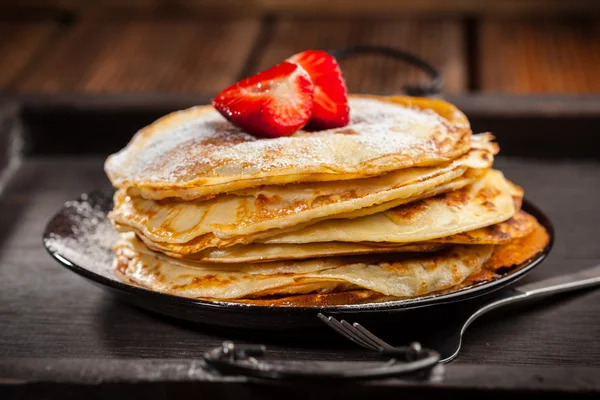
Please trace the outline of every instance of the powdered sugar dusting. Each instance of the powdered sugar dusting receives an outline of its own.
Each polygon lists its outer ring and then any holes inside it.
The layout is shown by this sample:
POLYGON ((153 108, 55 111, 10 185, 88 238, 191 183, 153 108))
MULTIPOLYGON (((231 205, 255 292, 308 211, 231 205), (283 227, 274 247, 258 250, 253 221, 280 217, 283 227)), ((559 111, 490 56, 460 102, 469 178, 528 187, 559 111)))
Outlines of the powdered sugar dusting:
POLYGON ((433 131, 448 135, 448 122, 432 110, 423 110, 400 106, 392 103, 388 103, 358 98, 351 101, 350 128, 361 132, 360 141, 366 145, 379 146, 381 154, 400 152, 413 146, 421 151, 425 150, 432 151, 436 149, 426 147, 433 143, 429 140, 433 131))
POLYGON ((114 279, 111 268, 113 257, 112 247, 118 238, 118 234, 113 228, 110 222, 107 218, 106 205, 98 204, 85 193, 80 199, 67 202, 59 215, 53 219, 49 225, 48 232, 44 239, 45 244, 49 251, 56 253, 76 265, 85 265, 94 272, 114 279))
POLYGON ((364 170, 365 164, 389 155, 400 155, 410 164, 411 157, 415 159, 424 154, 434 157, 444 151, 436 147, 433 136, 450 137, 449 149, 461 135, 451 135, 454 131, 449 122, 435 113, 369 98, 352 98, 350 102, 351 118, 350 124, 342 128, 313 132, 300 131, 290 137, 271 139, 260 139, 244 132, 226 120, 214 109, 194 108, 176 113, 166 121, 160 121, 150 134, 138 134, 127 147, 107 160, 106 168, 115 186, 127 186, 131 184, 178 184, 200 179, 222 178, 243 175, 325 172, 351 173, 364 170))

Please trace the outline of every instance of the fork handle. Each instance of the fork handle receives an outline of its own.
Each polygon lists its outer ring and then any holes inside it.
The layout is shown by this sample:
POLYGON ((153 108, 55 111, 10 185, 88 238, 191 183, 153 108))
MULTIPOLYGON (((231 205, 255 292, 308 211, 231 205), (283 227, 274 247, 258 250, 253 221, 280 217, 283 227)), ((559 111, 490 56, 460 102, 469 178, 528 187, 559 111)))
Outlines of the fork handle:
POLYGON ((476 319, 487 312, 503 306, 525 300, 539 297, 589 288, 596 286, 600 286, 600 265, 585 269, 572 274, 561 275, 551 278, 517 287, 507 296, 487 304, 475 311, 467 320, 463 326, 462 333, 476 319))
POLYGON ((524 294, 529 297, 535 296, 555 294, 600 285, 600 265, 585 269, 571 274, 561 275, 540 281, 518 286, 515 290, 524 294))

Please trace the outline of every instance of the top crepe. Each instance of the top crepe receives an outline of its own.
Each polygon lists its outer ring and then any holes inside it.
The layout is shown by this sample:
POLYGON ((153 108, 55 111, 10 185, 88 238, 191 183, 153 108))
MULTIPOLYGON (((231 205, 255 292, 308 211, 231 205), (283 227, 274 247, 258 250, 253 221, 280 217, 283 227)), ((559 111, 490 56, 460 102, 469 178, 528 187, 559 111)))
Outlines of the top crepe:
POLYGON ((261 185, 353 179, 377 175, 395 170, 419 166, 432 166, 446 163, 467 152, 471 147, 471 131, 468 119, 454 106, 441 100, 404 97, 351 96, 349 102, 351 113, 350 123, 342 128, 313 132, 299 131, 292 136, 273 139, 260 139, 244 132, 226 120, 210 106, 195 107, 170 114, 138 132, 124 149, 110 156, 105 163, 105 170, 114 187, 130 190, 130 194, 151 199, 174 197, 190 200, 261 185))

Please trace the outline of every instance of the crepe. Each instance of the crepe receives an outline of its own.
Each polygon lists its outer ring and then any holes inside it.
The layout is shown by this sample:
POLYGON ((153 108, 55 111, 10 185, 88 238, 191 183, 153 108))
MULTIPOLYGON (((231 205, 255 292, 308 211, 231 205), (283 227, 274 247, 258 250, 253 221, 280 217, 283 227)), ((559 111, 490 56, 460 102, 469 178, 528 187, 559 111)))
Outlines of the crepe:
MULTIPOLYGON (((166 252, 168 256, 210 263, 222 263, 263 262, 298 259, 365 254, 424 252, 433 252, 444 248, 451 244, 505 244, 515 239, 523 237, 531 233, 536 225, 536 218, 521 210, 514 216, 506 221, 486 227, 424 242, 419 242, 410 244, 376 243, 329 242, 298 244, 272 244, 254 243, 223 248, 211 248, 198 253, 183 256, 179 254, 166 252)), ((141 234, 137 235, 149 249, 164 252, 141 234)))
MULTIPOLYGON (((151 242, 154 248, 167 253, 174 253, 184 255, 197 253, 205 249, 216 247, 221 248, 232 246, 238 244, 246 244, 251 243, 277 235, 288 232, 304 228, 305 225, 297 225, 292 227, 280 229, 274 229, 256 233, 252 235, 233 236, 228 238, 222 238, 218 237, 212 233, 205 234, 195 238, 189 242, 185 243, 172 243, 157 241, 150 236, 146 236, 147 232, 134 226, 121 224, 113 219, 115 229, 121 232, 135 232, 140 236, 145 238, 145 242, 151 242)), ((461 177, 459 178, 418 195, 404 199, 396 200, 390 203, 386 203, 367 209, 363 208, 352 212, 335 215, 331 218, 359 218, 363 213, 368 214, 393 207, 400 203, 408 203, 435 196, 439 194, 459 189, 464 187, 476 181, 476 177, 461 177)), ((167 238, 170 232, 165 231, 167 238)))
POLYGON ((169 114, 136 133, 126 147, 109 157, 105 163, 105 171, 114 187, 129 190, 129 195, 153 199, 172 197, 190 200, 257 186, 302 182, 335 181, 375 176, 387 172, 419 166, 432 166, 447 163, 465 153, 471 148, 471 131, 468 119, 454 106, 441 100, 404 97, 351 96, 349 100, 350 112, 350 123, 342 128, 312 132, 298 131, 293 136, 264 140, 246 133, 229 122, 211 106, 199 106, 169 114))
MULTIPOLYGON (((494 253, 486 262, 484 266, 487 271, 495 272, 499 269, 504 268, 511 267, 525 263, 543 251, 550 244, 550 234, 536 219, 532 232, 526 236, 514 239, 509 242, 502 245, 496 246, 494 253)), ((487 279, 487 275, 485 278, 480 277, 480 279, 487 279)))
MULTIPOLYGON (((491 257, 484 263, 482 268, 469 276, 463 282, 444 291, 432 294, 448 293, 457 291, 467 287, 496 279, 500 276, 497 271, 504 268, 512 268, 527 262, 536 257, 549 245, 550 237, 545 228, 534 219, 534 224, 532 232, 523 237, 512 240, 507 244, 495 246, 491 257)), ((298 295, 245 299, 230 300, 228 301, 251 305, 274 307, 320 307, 370 303, 397 300, 397 298, 374 291, 363 289, 350 289, 352 290, 324 293, 314 293, 298 295)))
POLYGON ((448 250, 424 257, 395 258, 388 255, 384 258, 372 255, 359 257, 322 258, 303 261, 288 261, 253 264, 242 263, 223 266, 217 264, 196 262, 170 258, 150 251, 131 233, 124 233, 115 248, 116 256, 116 270, 129 281, 152 290, 190 298, 223 300, 316 292, 320 293, 362 288, 398 298, 419 296, 456 286, 479 269, 492 256, 493 245, 455 246, 448 250))
MULTIPOLYGON (((338 215, 347 219, 330 219, 287 233, 283 230, 272 230, 249 236, 242 236, 223 239, 211 234, 201 236, 187 243, 180 244, 158 241, 153 237, 147 235, 147 231, 126 225, 116 224, 117 229, 122 232, 135 232, 152 248, 171 255, 191 255, 214 247, 223 248, 235 245, 258 242, 272 244, 302 244, 328 242, 372 242, 391 243, 396 245, 435 239, 492 225, 506 220, 514 216, 520 208, 523 190, 506 180, 501 172, 492 170, 479 180, 463 178, 448 183, 423 194, 403 200, 406 205, 393 208, 388 211, 358 218, 364 209, 357 210, 358 214, 354 213, 338 215)), ((300 258, 295 256, 290 252, 290 258, 300 258)))
POLYGON ((463 189, 449 192, 442 195, 408 203, 384 212, 354 219, 339 219, 320 222, 302 229, 267 238, 259 241, 263 243, 278 244, 286 243, 291 244, 339 241, 344 242, 366 242, 411 243, 440 238, 492 225, 509 219, 518 211, 524 190, 505 179, 503 173, 497 170, 491 170, 481 179, 463 189))
POLYGON ((460 177, 470 169, 484 170, 491 167, 496 147, 489 134, 476 137, 479 148, 473 149, 459 159, 439 167, 410 168, 371 178, 335 182, 294 184, 248 189, 206 200, 186 201, 173 199, 160 201, 150 200, 137 196, 129 196, 123 189, 117 192, 114 199, 115 206, 108 216, 118 224, 131 226, 143 232, 145 236, 155 241, 171 243, 185 243, 205 234, 211 234, 220 238, 250 235, 274 229, 284 229, 298 225, 311 223, 334 216, 359 210, 362 216, 395 206, 460 177), (378 204, 381 208, 370 208, 378 204))

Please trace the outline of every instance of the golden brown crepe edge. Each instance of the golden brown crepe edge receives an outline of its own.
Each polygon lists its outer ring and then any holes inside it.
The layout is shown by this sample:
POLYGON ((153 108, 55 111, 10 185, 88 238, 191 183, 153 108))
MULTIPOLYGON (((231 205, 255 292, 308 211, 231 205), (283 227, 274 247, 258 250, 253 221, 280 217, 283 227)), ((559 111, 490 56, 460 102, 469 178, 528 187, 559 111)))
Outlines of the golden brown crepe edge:
MULTIPOLYGON (((475 284, 493 280, 498 277, 497 270, 504 268, 510 268, 527 262, 538 256, 550 244, 550 236, 546 228, 536 221, 536 225, 533 231, 529 235, 514 240, 508 244, 496 246, 492 255, 480 271, 474 273, 460 284, 444 291, 427 294, 427 296, 439 294, 456 292, 475 284)), ((360 304, 398 300, 390 296, 364 289, 357 289, 345 292, 314 294, 309 294, 268 299, 250 299, 232 300, 232 302, 251 305, 262 306, 301 307, 313 307, 336 306, 355 304, 360 304)))
MULTIPOLYGON (((472 274, 462 283, 443 291, 430 293, 425 296, 436 295, 455 292, 467 288, 472 285, 494 280, 499 276, 497 271, 504 268, 512 268, 527 262, 538 256, 546 249, 550 242, 550 236, 546 228, 536 221, 535 231, 524 237, 515 239, 509 244, 496 246, 489 260, 485 262, 482 269, 472 274)), ((255 306, 284 307, 318 307, 373 303, 395 300, 399 299, 376 292, 363 289, 350 290, 328 293, 317 293, 258 299, 245 299, 219 300, 220 302, 235 303, 255 306)), ((115 274, 126 283, 139 287, 143 287, 130 280, 121 270, 126 266, 127 261, 116 258, 115 263, 115 274)), ((197 300, 215 301, 211 299, 199 299, 197 300)))

